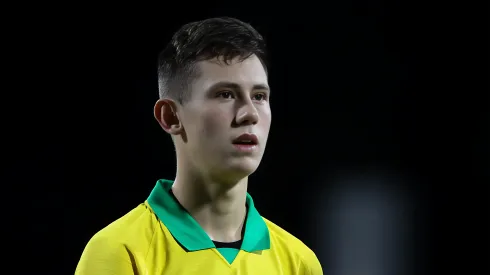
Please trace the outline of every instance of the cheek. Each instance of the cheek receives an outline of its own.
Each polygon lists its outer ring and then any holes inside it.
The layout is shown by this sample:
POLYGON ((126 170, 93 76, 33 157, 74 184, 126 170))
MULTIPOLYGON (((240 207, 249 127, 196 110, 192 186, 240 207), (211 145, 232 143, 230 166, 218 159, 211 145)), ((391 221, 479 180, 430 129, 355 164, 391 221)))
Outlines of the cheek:
POLYGON ((227 130, 229 124, 228 122, 229 118, 226 114, 218 109, 210 109, 205 112, 201 113, 198 119, 200 122, 200 132, 208 138, 215 138, 227 130))
POLYGON ((271 123, 271 114, 270 109, 269 109, 262 111, 260 115, 260 124, 262 129, 268 131, 270 127, 271 123))

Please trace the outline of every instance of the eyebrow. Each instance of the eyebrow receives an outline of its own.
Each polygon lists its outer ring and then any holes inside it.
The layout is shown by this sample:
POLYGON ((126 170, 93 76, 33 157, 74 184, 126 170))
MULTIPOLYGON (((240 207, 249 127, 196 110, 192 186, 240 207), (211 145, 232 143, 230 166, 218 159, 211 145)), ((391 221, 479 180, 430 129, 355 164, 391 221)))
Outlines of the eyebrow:
MULTIPOLYGON (((213 90, 219 88, 228 88, 232 89, 237 90, 241 89, 241 86, 238 84, 233 82, 221 81, 222 82, 218 82, 212 85, 208 90, 213 90)), ((268 85, 264 84, 256 84, 251 88, 254 90, 265 90, 269 91, 270 89, 268 85)))

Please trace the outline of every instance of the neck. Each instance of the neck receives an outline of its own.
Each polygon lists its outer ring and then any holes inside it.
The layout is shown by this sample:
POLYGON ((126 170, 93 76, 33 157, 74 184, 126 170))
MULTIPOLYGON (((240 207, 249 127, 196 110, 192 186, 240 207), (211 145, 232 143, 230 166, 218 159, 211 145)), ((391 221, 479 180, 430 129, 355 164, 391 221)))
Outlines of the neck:
POLYGON ((243 178, 232 182, 224 182, 201 175, 191 173, 177 169, 177 175, 172 190, 175 196, 180 203, 200 225, 212 240, 222 242, 230 242, 240 240, 246 214, 246 196, 248 181, 248 177, 243 178))

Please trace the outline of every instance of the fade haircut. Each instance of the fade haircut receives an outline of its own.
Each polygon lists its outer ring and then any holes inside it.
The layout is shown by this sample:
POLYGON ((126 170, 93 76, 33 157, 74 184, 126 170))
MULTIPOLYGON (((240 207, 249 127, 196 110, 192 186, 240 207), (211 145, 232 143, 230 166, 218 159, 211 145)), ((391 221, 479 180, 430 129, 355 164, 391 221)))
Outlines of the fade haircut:
POLYGON ((230 61, 237 57, 242 61, 253 55, 257 56, 261 62, 267 75, 266 54, 266 46, 263 37, 249 24, 234 18, 226 17, 218 17, 189 23, 182 26, 173 36, 168 44, 158 57, 158 72, 159 94, 159 98, 169 98, 177 101, 182 104, 190 98, 189 85, 193 79, 199 75, 199 73, 196 67, 196 62, 218 58, 230 65, 230 61))

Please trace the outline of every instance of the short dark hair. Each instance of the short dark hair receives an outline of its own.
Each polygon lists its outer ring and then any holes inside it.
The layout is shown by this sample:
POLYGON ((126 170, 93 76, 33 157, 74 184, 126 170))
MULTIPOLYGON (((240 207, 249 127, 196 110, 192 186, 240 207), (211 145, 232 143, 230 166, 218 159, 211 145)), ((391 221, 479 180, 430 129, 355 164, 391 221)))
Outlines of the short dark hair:
POLYGON ((219 57, 223 58, 226 64, 238 56, 242 61, 255 54, 258 57, 267 73, 266 57, 266 46, 263 37, 249 24, 234 18, 226 17, 218 17, 189 23, 182 26, 173 36, 168 44, 158 57, 158 71, 159 93, 160 98, 171 98, 182 103, 189 99, 188 86, 192 79, 198 75, 194 64, 199 61, 208 60, 219 57))

